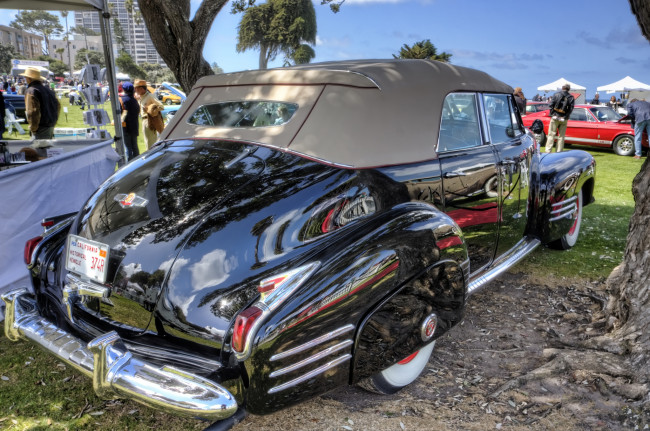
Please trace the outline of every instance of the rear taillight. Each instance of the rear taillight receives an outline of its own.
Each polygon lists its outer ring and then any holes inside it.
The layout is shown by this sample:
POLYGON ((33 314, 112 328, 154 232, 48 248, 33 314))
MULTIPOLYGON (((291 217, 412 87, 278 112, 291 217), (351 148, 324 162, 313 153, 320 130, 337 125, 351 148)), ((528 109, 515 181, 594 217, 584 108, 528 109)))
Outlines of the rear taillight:
POLYGON ((255 325, 255 324, 263 314, 263 311, 259 308, 255 306, 251 306, 240 313, 236 318, 233 331, 232 342, 231 344, 234 351, 242 355, 246 350, 246 341, 248 337, 255 325))
POLYGON ((24 252, 24 261, 26 265, 28 265, 32 264, 32 255, 37 246, 43 238, 42 236, 38 236, 28 240, 25 245, 24 252))
POLYGON ((307 265, 266 278, 259 283, 258 288, 260 295, 259 301, 238 314, 234 324, 231 345, 237 359, 244 360, 251 354, 251 341, 257 329, 263 322, 275 309, 295 292, 316 270, 320 266, 319 261, 307 265))

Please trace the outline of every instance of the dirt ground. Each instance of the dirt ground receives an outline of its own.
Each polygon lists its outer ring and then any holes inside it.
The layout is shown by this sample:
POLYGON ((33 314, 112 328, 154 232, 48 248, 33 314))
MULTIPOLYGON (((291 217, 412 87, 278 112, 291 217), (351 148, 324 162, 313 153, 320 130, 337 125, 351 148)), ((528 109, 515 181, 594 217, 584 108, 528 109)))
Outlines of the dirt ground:
POLYGON ((235 427, 234 431, 255 430, 439 430, 650 430, 650 407, 623 398, 610 390, 603 377, 570 371, 557 373, 539 373, 536 379, 522 378, 546 364, 557 350, 565 348, 567 343, 595 335, 598 330, 587 327, 593 313, 600 309, 605 295, 603 282, 589 282, 579 285, 570 280, 550 278, 542 280, 532 280, 522 274, 506 274, 470 298, 464 321, 436 342, 436 346, 427 368, 416 382, 394 395, 386 396, 369 393, 357 387, 343 387, 320 397, 268 416, 250 416, 235 427))

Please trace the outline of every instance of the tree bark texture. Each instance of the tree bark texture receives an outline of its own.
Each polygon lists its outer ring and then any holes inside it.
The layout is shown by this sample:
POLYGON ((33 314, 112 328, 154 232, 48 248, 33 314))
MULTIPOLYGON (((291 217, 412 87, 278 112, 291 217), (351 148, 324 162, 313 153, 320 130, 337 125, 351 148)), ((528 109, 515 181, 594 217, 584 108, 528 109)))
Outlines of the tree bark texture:
POLYGON ((622 347, 622 353, 630 353, 632 362, 646 380, 650 378, 650 314, 648 310, 650 306, 650 163, 647 158, 633 182, 632 189, 635 202, 635 210, 630 221, 626 247, 623 262, 610 275, 607 281, 610 297, 606 309, 607 314, 611 316, 610 323, 614 330, 610 335, 618 341, 622 347))
POLYGON ((184 91, 188 93, 200 77, 213 74, 209 64, 204 58, 202 53, 207 36, 216 17, 226 3, 226 0, 203 0, 193 19, 190 21, 190 0, 138 0, 139 8, 154 45, 161 56, 173 73, 184 91))

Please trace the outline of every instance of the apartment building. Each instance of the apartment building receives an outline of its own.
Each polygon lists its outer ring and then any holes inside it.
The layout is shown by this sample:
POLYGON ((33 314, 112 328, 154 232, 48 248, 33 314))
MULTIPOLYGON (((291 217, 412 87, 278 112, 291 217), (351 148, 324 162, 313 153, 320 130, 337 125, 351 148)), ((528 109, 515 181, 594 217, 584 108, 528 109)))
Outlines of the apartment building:
POLYGON ((43 54, 43 50, 42 45, 43 41, 43 37, 26 31, 7 26, 0 25, 0 44, 13 46, 19 54, 23 55, 26 59, 33 59, 43 54))
POLYGON ((63 61, 66 65, 70 66, 68 58, 73 65, 78 51, 85 48, 91 51, 95 51, 103 53, 103 42, 101 36, 93 36, 71 35, 72 38, 69 43, 64 40, 49 40, 49 52, 51 57, 63 61), (63 48, 63 53, 57 53, 57 49, 63 48), (70 51, 70 56, 68 56, 68 47, 70 51))
MULTIPOLYGON (((125 4, 127 0, 108 0, 112 18, 117 18, 121 26, 124 39, 125 50, 128 52, 137 64, 148 63, 157 63, 163 65, 165 64, 155 48, 143 21, 138 22, 128 13, 125 4)), ((100 25, 98 13, 94 12, 75 11, 75 25, 91 29, 100 33, 100 25)), ((113 27, 113 42, 116 49, 121 49, 115 38, 115 30, 113 27)), ((133 2, 135 14, 139 12, 137 2, 133 2)), ((112 21, 110 26, 114 27, 112 21)))

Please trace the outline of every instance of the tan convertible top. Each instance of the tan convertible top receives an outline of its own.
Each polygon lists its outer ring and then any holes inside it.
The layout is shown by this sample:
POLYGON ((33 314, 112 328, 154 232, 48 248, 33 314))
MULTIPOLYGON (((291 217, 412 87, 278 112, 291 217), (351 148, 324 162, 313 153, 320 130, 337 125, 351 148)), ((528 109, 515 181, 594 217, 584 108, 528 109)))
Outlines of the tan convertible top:
POLYGON ((492 93, 513 93, 511 87, 480 71, 429 60, 367 60, 358 61, 322 63, 288 68, 249 71, 209 76, 200 79, 170 124, 161 135, 161 139, 177 139, 193 137, 239 139, 275 147, 334 164, 359 168, 401 164, 434 158, 438 136, 443 100, 448 93, 460 91, 476 91, 492 93), (280 126, 256 127, 220 127, 190 124, 186 120, 201 106, 221 102, 260 100, 297 103, 299 107, 289 122, 280 126))

